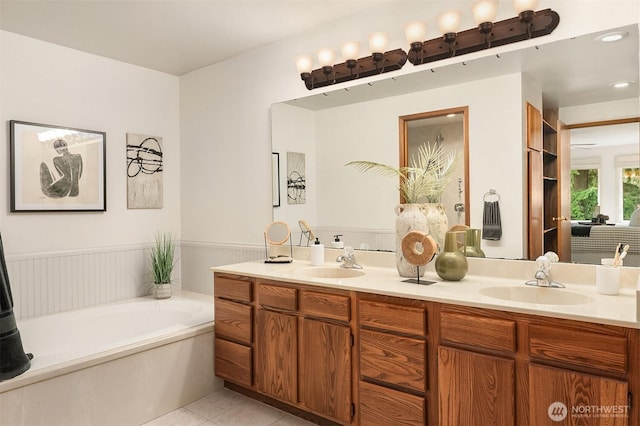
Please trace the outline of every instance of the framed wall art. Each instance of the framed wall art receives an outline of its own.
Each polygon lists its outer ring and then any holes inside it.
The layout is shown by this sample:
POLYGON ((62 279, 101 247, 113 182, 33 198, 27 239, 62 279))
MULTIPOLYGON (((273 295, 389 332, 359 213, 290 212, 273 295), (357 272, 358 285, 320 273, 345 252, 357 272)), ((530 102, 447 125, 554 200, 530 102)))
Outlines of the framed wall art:
POLYGON ((306 172, 305 153, 287 152, 287 200, 288 204, 305 204, 306 200, 306 172))
POLYGON ((126 137, 127 159, 127 208, 132 209, 159 209, 163 207, 163 137, 127 133, 126 137))
POLYGON ((280 207, 280 172, 279 157, 279 153, 275 152, 272 152, 272 207, 280 207))
POLYGON ((106 211, 106 133, 102 132, 50 125, 10 120, 10 174, 11 212, 106 211))

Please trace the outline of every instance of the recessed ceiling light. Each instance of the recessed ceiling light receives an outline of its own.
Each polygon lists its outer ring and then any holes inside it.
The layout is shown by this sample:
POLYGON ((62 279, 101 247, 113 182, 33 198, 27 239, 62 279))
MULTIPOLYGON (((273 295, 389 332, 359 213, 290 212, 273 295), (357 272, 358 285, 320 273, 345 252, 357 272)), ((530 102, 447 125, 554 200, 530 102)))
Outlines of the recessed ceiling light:
POLYGON ((453 113, 449 114, 445 117, 452 118, 456 116, 457 115, 453 113))
POLYGON ((622 81, 618 82, 612 83, 609 85, 614 88, 625 88, 629 86, 635 82, 632 81, 622 81))
POLYGON ((628 36, 628 32, 624 31, 616 31, 614 32, 607 33, 597 36, 596 40, 603 42, 613 42, 618 41, 627 36, 628 36))

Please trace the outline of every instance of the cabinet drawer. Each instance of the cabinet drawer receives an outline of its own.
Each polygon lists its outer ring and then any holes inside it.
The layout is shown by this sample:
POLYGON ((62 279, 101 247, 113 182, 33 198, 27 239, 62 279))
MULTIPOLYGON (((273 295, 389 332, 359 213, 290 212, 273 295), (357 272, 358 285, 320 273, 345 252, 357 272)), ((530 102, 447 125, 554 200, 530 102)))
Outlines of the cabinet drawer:
POLYGON ((350 317, 350 297, 345 295, 338 295, 306 290, 302 290, 300 300, 300 311, 306 314, 340 320, 349 321, 350 317))
POLYGON ((426 389, 426 372, 425 368, 426 354, 426 341, 367 330, 360 330, 360 362, 361 376, 424 393, 426 389))
POLYGON ((370 327, 383 329, 416 335, 425 335, 426 329, 426 317, 424 308, 405 306, 381 302, 365 300, 359 301, 359 316, 361 325, 370 327))
POLYGON ((252 342, 252 308, 251 306, 216 298, 214 311, 215 315, 215 323, 214 327, 216 335, 224 336, 230 339, 235 340, 249 344, 252 342))
POLYGON ((501 351, 512 352, 516 351, 516 325, 515 321, 503 319, 490 318, 479 316, 448 312, 442 312, 440 326, 442 343, 452 343, 501 351))
POLYGON ((258 300, 260 305, 292 311, 297 311, 297 303, 296 299, 297 295, 297 289, 295 288, 285 287, 272 285, 260 284, 258 288, 258 300))
POLYGON ((602 371, 624 374, 627 368, 627 341, 625 337, 608 335, 573 329, 563 329, 537 325, 529 325, 529 353, 532 359, 545 360, 570 366, 574 368, 581 366, 602 371))
POLYGON ((365 382, 361 381, 359 386, 360 396, 360 424, 369 426, 408 425, 422 425, 426 424, 426 413, 425 398, 386 388, 365 382))
POLYGON ((251 302, 251 281, 239 279, 235 279, 219 275, 215 275, 214 284, 214 296, 248 303, 251 302))
POLYGON ((234 383, 250 386, 252 385, 252 349, 250 347, 235 343, 215 337, 215 344, 214 354, 215 362, 215 375, 221 377, 234 383))

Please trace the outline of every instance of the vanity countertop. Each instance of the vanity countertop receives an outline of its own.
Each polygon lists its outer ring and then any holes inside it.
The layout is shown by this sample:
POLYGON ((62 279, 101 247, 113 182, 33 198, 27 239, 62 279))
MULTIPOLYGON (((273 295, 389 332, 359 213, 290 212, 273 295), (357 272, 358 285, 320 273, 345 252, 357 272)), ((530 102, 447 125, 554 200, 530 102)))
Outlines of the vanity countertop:
MULTIPOLYGON (((455 282, 442 281, 429 264, 421 281, 435 281, 428 285, 402 282, 408 278, 400 277, 396 269, 391 267, 364 267, 362 276, 346 278, 318 278, 306 276, 304 270, 313 268, 308 260, 295 260, 291 264, 267 264, 261 261, 240 263, 210 268, 215 272, 242 275, 342 290, 348 290, 482 308, 568 319, 640 329, 640 323, 636 318, 636 293, 634 288, 622 287, 619 294, 614 296, 598 294, 594 284, 571 284, 564 282, 566 289, 538 288, 524 285, 525 280, 519 278, 487 276, 483 274, 473 275, 473 268, 461 281, 455 282), (481 292, 488 287, 516 287, 529 288, 537 292, 567 292, 578 293, 576 300, 587 296, 591 299, 586 303, 572 304, 548 304, 505 300, 485 295, 481 292)), ((340 268, 336 263, 325 263, 324 268, 340 268)), ((565 294, 558 297, 571 298, 573 294, 565 294)))

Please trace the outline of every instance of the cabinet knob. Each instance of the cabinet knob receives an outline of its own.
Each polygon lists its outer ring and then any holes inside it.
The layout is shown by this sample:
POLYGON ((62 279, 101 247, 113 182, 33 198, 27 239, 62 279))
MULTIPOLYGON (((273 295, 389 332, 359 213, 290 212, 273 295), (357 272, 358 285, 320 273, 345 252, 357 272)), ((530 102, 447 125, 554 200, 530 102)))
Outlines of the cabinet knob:
POLYGON ((567 221, 568 219, 568 218, 564 216, 560 216, 558 217, 552 217, 553 221, 564 222, 562 221, 567 221))

